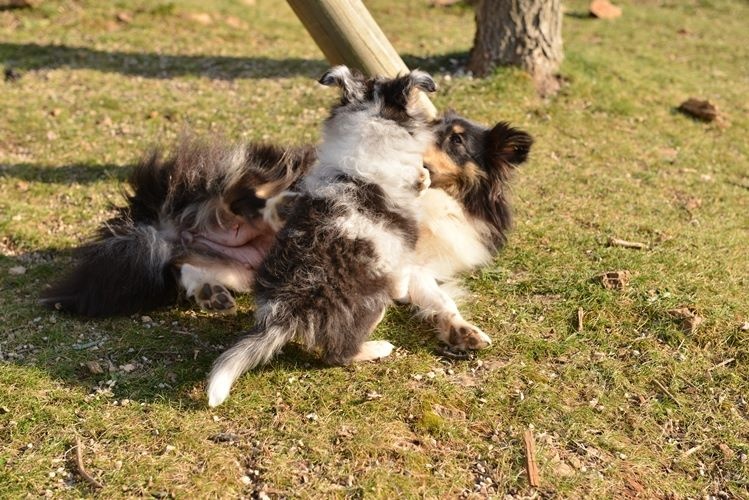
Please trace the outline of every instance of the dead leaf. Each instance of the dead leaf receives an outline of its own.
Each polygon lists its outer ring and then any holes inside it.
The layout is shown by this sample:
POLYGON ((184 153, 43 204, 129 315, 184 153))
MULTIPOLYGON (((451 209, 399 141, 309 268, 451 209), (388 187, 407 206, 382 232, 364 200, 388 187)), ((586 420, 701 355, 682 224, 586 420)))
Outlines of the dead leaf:
POLYGON ((88 361, 85 363, 86 367, 90 373, 96 375, 102 374, 105 372, 104 371, 98 361, 93 360, 95 361, 88 361))
POLYGON ((20 192, 27 192, 29 189, 29 183, 25 181, 21 180, 16 183, 16 189, 20 192))
POLYGON ((719 116, 719 112, 716 106, 708 100, 702 100, 695 98, 689 98, 681 104, 677 109, 681 112, 689 116, 708 122, 714 121, 719 116))
POLYGON ((721 451, 726 459, 733 459, 735 455, 735 453, 728 445, 724 443, 720 443, 719 446, 720 451, 721 451))
POLYGON ((594 0, 590 3, 589 10, 591 16, 601 19, 614 19, 620 17, 622 13, 622 9, 619 7, 612 4, 607 0, 594 0))
POLYGON ((620 271, 612 271, 606 272, 596 277, 596 280, 601 282, 605 289, 615 289, 619 290, 623 289, 628 285, 631 275, 629 271, 624 270, 620 271))
POLYGON ((559 455, 555 454, 550 461, 550 464, 555 474, 560 477, 569 477, 575 475, 576 473, 573 467, 569 465, 561 459, 559 455))
POLYGON ((684 307, 670 310, 667 312, 671 317, 679 321, 681 329, 688 334, 692 334, 704 320, 704 318, 700 316, 691 308, 684 307))

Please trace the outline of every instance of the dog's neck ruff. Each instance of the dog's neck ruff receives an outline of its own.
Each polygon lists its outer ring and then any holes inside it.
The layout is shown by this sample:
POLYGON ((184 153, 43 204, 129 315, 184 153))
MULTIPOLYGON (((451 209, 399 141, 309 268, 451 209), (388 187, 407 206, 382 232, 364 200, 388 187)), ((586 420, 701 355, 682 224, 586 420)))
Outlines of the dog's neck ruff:
POLYGON ((412 188, 423 164, 423 153, 432 139, 431 131, 421 128, 410 132, 392 121, 383 118, 368 110, 362 110, 333 116, 325 124, 323 131, 323 141, 318 147, 317 152, 318 160, 304 180, 303 190, 312 195, 319 195, 327 191, 326 187, 343 176, 379 185, 390 195, 396 196, 407 191, 412 198, 412 188))

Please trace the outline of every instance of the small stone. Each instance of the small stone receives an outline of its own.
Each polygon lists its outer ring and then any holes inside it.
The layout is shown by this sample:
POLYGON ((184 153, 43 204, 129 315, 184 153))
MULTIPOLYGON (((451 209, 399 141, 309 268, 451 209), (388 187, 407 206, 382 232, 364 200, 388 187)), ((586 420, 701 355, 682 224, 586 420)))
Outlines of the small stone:
POLYGON ((243 485, 248 486, 251 484, 252 484, 252 480, 249 476, 245 475, 244 475, 240 477, 240 481, 243 485))
POLYGON ((151 317, 146 315, 144 315, 140 318, 143 323, 152 323, 153 321, 151 317))
POLYGON ((318 416, 314 413, 311 413, 307 414, 306 417, 304 417, 311 421, 316 421, 318 420, 318 416))
POLYGON ((168 453, 176 450, 176 447, 172 445, 166 445, 165 449, 165 453, 168 453))
POLYGON ((740 330, 745 331, 749 331, 749 322, 745 322, 740 326, 740 330))
POLYGON ((9 268, 8 273, 15 276, 22 275, 26 273, 27 269, 23 266, 16 266, 9 268))

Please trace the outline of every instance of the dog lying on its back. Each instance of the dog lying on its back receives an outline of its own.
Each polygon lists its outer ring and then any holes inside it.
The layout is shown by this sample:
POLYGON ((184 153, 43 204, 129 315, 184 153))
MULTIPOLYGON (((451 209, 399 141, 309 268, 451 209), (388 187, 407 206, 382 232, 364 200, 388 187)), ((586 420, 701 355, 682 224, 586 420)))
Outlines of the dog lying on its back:
POLYGON ((343 65, 326 72, 319 82, 325 85, 338 85, 342 90, 342 101, 334 107, 323 128, 323 141, 318 148, 318 160, 305 179, 287 221, 257 274, 255 286, 256 326, 250 334, 218 358, 210 375, 208 387, 209 404, 214 407, 227 399, 232 384, 243 372, 267 361, 285 344, 295 338, 308 349, 319 351, 328 364, 344 365, 354 361, 375 359, 389 355, 393 346, 385 341, 364 342, 380 321, 392 300, 407 297, 412 255, 418 236, 417 196, 429 187, 429 175, 423 164, 423 152, 434 141, 426 119, 417 103, 419 91, 434 92, 435 84, 430 75, 418 71, 393 79, 365 79, 354 75, 343 65))

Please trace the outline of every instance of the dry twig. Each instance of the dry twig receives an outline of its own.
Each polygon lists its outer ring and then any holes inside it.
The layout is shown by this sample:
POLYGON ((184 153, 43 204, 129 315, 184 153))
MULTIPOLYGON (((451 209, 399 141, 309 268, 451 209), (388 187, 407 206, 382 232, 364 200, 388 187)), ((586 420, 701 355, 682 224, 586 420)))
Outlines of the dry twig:
POLYGON ((628 241, 612 237, 610 237, 608 241, 608 246, 616 246, 625 248, 636 249, 648 249, 649 247, 646 243, 628 241))
POLYGON ((583 330, 584 311, 582 307, 579 307, 577 311, 577 331, 580 332, 583 330))
POLYGON ((527 475, 530 486, 535 487, 540 487, 540 480, 535 453, 535 444, 532 430, 529 429, 525 431, 524 435, 526 466, 527 475))
POLYGON ((708 369, 710 372, 716 369, 720 368, 729 364, 736 360, 734 359, 736 358, 729 358, 725 360, 708 369))
POLYGON ((86 470, 83 462, 82 449, 83 446, 79 436, 76 435, 75 439, 76 457, 76 463, 77 469, 80 475, 93 487, 97 489, 103 488, 103 485, 99 482, 92 476, 86 470))
POLYGON ((676 406, 681 406, 681 404, 677 398, 658 380, 654 378, 654 383, 667 395, 678 405, 676 406))

